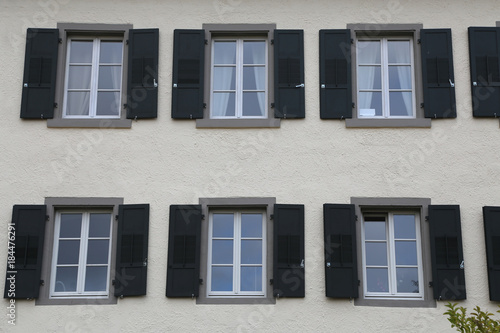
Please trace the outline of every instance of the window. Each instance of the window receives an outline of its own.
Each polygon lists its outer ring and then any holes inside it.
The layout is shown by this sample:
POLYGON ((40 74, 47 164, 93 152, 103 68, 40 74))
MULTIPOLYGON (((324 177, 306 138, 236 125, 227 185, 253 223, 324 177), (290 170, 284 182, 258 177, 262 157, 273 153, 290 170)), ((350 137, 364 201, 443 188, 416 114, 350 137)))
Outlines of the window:
POLYGON ((56 212, 56 220, 50 286, 51 297, 77 297, 81 296, 94 297, 107 297, 109 293, 109 282, 111 258, 110 254, 112 241, 111 236, 113 228, 112 211, 89 210, 81 211, 63 211, 56 212))
POLYGON ((399 211, 385 213, 364 213, 362 224, 363 268, 364 294, 366 298, 396 298, 421 299, 423 295, 422 254, 421 248, 419 218, 418 213, 399 211))
POLYGON ((267 40, 263 38, 217 38, 213 40, 212 49, 211 92, 211 113, 210 118, 267 118, 267 65, 267 40))
POLYGON ((207 282, 209 287, 208 296, 265 296, 265 284, 266 268, 265 264, 266 256, 266 227, 265 212, 248 210, 234 211, 221 211, 215 210, 210 213, 209 228, 208 265, 208 275, 207 282))
POLYGON ((64 105, 63 118, 119 118, 121 111, 121 100, 123 50, 123 40, 99 37, 91 38, 72 37, 68 39, 66 75, 64 93, 64 105))
POLYGON ((412 38, 358 38, 356 50, 357 60, 357 72, 358 118, 415 118, 414 80, 412 38))

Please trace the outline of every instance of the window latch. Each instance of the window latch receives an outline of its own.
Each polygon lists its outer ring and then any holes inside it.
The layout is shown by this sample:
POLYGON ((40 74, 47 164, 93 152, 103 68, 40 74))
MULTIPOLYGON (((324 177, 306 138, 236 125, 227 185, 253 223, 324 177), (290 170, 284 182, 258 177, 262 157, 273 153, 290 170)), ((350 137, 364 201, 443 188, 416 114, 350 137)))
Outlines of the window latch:
POLYGON ((451 80, 450 78, 449 81, 451 87, 455 87, 455 85, 451 80))
POLYGON ((303 88, 305 86, 303 82, 302 84, 298 85, 296 85, 296 88, 303 88))
POLYGON ((155 78, 153 80, 153 84, 156 89, 158 86, 158 84, 155 78))

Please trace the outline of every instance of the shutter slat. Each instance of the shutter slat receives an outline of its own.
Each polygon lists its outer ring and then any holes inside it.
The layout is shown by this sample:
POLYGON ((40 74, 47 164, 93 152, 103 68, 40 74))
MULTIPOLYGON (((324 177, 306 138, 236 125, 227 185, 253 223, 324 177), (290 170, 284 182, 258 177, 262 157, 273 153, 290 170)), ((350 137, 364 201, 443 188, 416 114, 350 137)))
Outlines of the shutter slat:
POLYGON ((472 100, 474 117, 500 117, 500 27, 469 27, 468 31, 469 35, 469 49, 470 63, 472 100))
POLYGON ((12 222, 14 229, 7 232, 9 237, 15 237, 15 240, 9 240, 9 250, 13 250, 7 255, 7 269, 4 293, 4 298, 13 298, 18 299, 37 298, 39 293, 41 274, 46 217, 46 205, 14 205, 13 210, 12 222), (9 288, 12 281, 15 288, 9 288), (11 256, 14 252, 14 258, 11 256))
POLYGON ((305 297, 305 276, 304 261, 305 257, 304 244, 304 205, 274 204, 274 229, 273 242, 274 246, 273 293, 274 297, 305 297))
POLYGON ((28 28, 27 33, 24 70, 22 96, 21 109, 20 117, 24 119, 46 119, 53 118, 54 108, 57 65, 59 41, 59 29, 40 29, 28 28))
POLYGON ((326 296, 338 298, 358 298, 358 279, 357 266, 356 243, 355 208, 352 204, 324 204, 324 231, 326 296))
POLYGON ((168 254, 167 282, 166 293, 166 297, 197 297, 199 293, 200 255, 201 223, 201 205, 170 205, 169 233, 168 254))
POLYGON ((281 30, 277 29, 274 33, 274 98, 275 118, 305 118, 305 99, 304 76, 304 51, 303 30, 281 30))
POLYGON ((127 99, 127 119, 145 119, 157 117, 158 92, 158 70, 159 48, 159 29, 130 29, 129 34, 128 68, 127 99))
POLYGON ((488 278, 490 301, 500 301, 500 207, 485 206, 483 209, 483 214, 485 237, 487 261, 488 278))
POLYGON ((182 30, 176 29, 174 32, 174 44, 172 84, 172 118, 177 119, 196 119, 203 118, 204 70, 205 46, 205 30, 182 30))
POLYGON ((351 38, 349 29, 332 29, 328 30, 320 30, 319 34, 320 60, 320 119, 339 119, 352 118, 352 92, 351 69, 351 38))
POLYGON ((422 67, 424 102, 424 112, 426 118, 456 118, 456 106, 455 97, 453 59, 452 46, 451 29, 421 29, 421 45, 422 67))
POLYGON ((464 270, 460 215, 459 205, 429 205, 429 221, 431 246, 432 264, 434 298, 440 300, 451 300, 466 299, 465 277, 464 270))
POLYGON ((148 238, 149 230, 149 204, 138 204, 134 205, 119 205, 117 253, 116 262, 115 289, 114 295, 118 297, 125 296, 133 296, 146 295, 147 279, 148 238))

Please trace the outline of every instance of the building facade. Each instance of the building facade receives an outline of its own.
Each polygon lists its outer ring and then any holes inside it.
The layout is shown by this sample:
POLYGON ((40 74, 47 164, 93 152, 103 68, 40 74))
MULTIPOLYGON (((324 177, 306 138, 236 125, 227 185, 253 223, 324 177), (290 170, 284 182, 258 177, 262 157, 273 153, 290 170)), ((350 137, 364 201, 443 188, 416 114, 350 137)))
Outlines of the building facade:
POLYGON ((500 125, 500 14, 497 1, 313 1, 148 1, 4 0, 0 3, 2 96, 6 121, 0 126, 2 179, 0 216, 6 236, 0 238, 0 262, 7 263, 2 331, 88 332, 103 331, 189 332, 194 331, 252 332, 327 331, 350 332, 453 332, 444 314, 448 301, 496 312, 500 299, 500 125))

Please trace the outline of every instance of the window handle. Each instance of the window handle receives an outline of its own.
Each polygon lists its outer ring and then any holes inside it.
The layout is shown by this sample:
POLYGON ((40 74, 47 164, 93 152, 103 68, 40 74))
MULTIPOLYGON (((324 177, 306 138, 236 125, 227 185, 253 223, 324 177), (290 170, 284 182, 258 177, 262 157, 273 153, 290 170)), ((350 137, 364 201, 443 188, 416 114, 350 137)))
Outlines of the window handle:
POLYGON ((455 85, 451 80, 450 78, 449 81, 451 87, 455 87, 455 85))
POLYGON ((303 88, 305 86, 303 82, 302 84, 298 85, 296 85, 296 88, 303 88))
POLYGON ((154 81, 153 84, 154 82, 154 87, 157 88, 158 87, 158 83, 157 83, 155 78, 154 77, 154 81))

